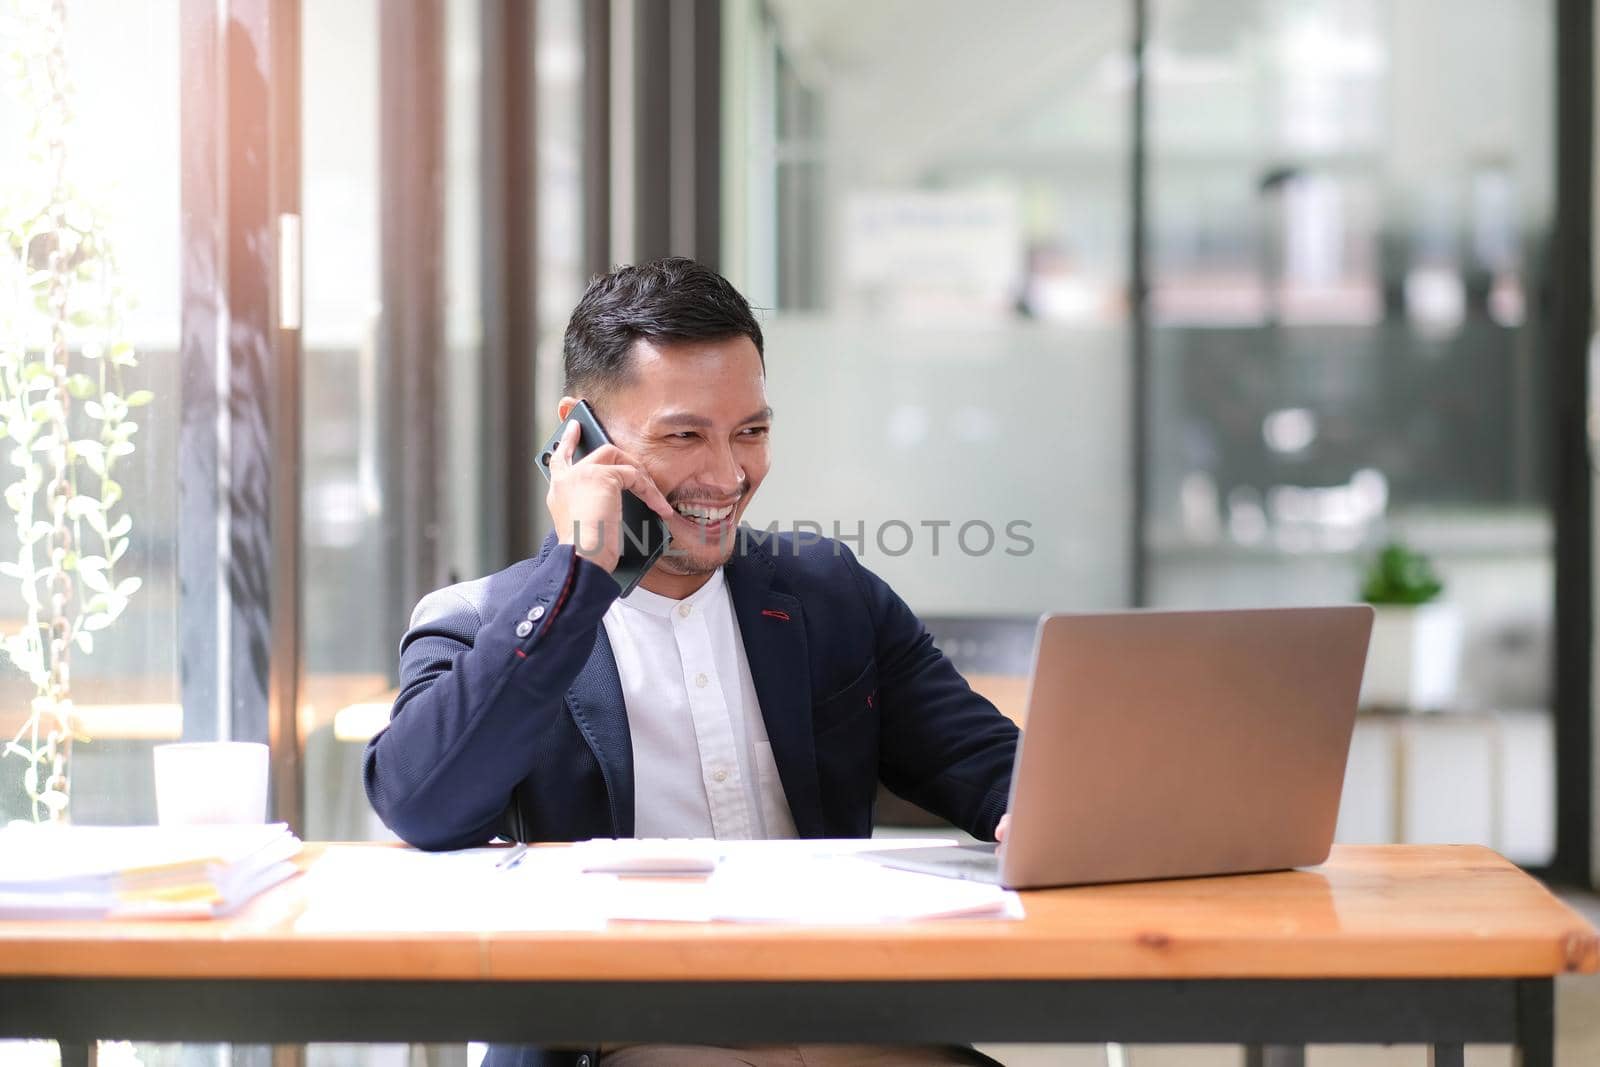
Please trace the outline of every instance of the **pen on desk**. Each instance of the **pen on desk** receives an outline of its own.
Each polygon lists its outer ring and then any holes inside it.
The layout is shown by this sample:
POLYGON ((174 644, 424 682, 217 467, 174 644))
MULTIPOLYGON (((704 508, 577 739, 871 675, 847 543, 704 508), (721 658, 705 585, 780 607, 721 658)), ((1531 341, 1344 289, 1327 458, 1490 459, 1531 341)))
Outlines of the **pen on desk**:
POLYGON ((497 869, 508 870, 516 867, 524 858, 528 850, 527 844, 518 841, 496 865, 497 869))

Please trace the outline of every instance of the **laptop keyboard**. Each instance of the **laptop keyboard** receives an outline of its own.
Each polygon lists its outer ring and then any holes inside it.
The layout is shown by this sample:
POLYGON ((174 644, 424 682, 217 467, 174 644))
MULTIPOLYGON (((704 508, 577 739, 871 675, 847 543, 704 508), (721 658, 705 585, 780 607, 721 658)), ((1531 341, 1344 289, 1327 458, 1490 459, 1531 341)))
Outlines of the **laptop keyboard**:
POLYGON ((900 849, 862 852, 861 856, 892 868, 989 883, 999 883, 999 863, 995 843, 981 843, 974 845, 900 849))

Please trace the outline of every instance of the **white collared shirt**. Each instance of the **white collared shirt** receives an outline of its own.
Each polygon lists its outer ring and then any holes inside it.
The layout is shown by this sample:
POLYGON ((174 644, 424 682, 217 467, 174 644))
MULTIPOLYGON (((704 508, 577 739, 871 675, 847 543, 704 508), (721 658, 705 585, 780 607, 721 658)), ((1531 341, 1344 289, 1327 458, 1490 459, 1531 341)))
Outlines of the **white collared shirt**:
POLYGON ((776 768, 724 574, 719 568, 701 589, 679 601, 638 588, 609 608, 603 619, 617 665, 632 738, 636 837, 793 838, 797 834, 776 768))

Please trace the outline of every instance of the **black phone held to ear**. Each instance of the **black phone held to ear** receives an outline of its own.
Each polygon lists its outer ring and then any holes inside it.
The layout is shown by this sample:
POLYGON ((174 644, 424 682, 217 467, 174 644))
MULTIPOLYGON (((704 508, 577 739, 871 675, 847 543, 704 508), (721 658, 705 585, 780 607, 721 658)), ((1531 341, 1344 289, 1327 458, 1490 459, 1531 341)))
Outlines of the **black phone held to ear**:
MULTIPOLYGON (((672 539, 666 523, 634 493, 625 489, 622 493, 621 550, 617 564, 611 573, 624 597, 632 591, 666 550, 672 539)), ((536 466, 548 481, 550 477, 549 463, 569 423, 576 422, 582 427, 574 451, 575 462, 610 441, 587 401, 580 399, 535 457, 536 466)))

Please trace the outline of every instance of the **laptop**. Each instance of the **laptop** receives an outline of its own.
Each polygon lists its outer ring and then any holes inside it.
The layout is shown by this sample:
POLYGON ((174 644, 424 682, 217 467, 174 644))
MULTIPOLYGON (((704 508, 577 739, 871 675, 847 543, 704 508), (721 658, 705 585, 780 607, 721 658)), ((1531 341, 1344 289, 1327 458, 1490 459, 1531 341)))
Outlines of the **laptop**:
POLYGON ((864 854, 887 866, 991 882, 1015 889, 1265 871, 1319 865, 1330 853, 1372 623, 1372 607, 1355 605, 1302 608, 1045 615, 1037 630, 1024 730, 1012 776, 1008 843, 879 851, 864 854))

